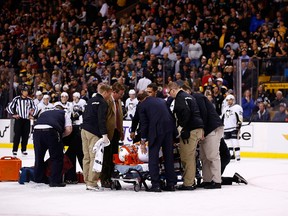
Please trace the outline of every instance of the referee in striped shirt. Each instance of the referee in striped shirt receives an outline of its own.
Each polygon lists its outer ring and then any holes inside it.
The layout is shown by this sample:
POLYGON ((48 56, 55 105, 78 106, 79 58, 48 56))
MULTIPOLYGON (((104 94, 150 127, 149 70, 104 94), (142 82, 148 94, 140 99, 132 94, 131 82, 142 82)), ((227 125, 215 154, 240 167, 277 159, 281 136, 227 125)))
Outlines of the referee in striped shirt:
POLYGON ((28 87, 24 85, 21 90, 21 95, 14 98, 10 104, 9 102, 7 109, 8 113, 12 115, 12 116, 15 120, 14 129, 13 150, 12 151, 13 155, 17 155, 18 148, 19 146, 20 140, 22 137, 21 144, 21 150, 23 155, 27 155, 27 153, 26 149, 28 141, 30 130, 30 118, 36 114, 37 112, 37 108, 34 103, 32 99, 28 96, 28 87))

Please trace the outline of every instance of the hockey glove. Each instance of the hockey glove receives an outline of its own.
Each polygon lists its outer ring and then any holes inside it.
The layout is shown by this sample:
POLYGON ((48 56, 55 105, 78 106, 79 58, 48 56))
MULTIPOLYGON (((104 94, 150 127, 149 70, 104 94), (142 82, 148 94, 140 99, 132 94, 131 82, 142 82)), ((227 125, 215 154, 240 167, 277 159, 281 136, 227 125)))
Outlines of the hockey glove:
POLYGON ((238 122, 237 123, 236 129, 239 131, 240 131, 242 124, 242 122, 240 121, 238 122))

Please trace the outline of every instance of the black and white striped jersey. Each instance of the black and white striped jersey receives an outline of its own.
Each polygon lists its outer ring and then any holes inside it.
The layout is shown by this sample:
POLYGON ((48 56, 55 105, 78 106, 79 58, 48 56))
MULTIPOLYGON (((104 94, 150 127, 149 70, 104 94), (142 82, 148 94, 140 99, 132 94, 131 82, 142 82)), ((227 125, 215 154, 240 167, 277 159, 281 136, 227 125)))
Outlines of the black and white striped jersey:
POLYGON ((34 116, 37 112, 37 105, 36 107, 32 99, 28 97, 26 98, 24 98, 20 96, 17 96, 8 104, 7 109, 8 113, 12 115, 18 114, 20 117, 21 118, 25 119, 29 119, 29 113, 32 108, 34 111, 32 115, 34 116))

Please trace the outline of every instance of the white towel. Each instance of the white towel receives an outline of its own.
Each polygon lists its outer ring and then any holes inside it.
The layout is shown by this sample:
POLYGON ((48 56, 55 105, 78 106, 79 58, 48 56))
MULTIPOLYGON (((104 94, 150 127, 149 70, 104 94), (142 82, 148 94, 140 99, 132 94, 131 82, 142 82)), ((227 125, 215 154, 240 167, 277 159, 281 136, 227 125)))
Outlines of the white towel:
POLYGON ((96 172, 101 172, 102 170, 102 166, 104 151, 104 147, 108 146, 110 145, 110 141, 107 143, 103 141, 103 138, 100 139, 95 143, 92 151, 93 151, 94 154, 95 152, 95 158, 93 167, 93 171, 96 172))

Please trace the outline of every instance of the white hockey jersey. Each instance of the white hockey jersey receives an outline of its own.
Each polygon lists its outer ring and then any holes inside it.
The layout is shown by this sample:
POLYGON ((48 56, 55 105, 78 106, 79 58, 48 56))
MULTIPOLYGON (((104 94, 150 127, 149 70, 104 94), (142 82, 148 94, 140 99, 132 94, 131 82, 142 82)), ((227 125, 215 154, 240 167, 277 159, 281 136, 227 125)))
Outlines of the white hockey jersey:
POLYGON ((36 106, 42 102, 42 100, 38 100, 37 98, 33 100, 33 101, 35 105, 36 106))
POLYGON ((75 120, 73 120, 73 125, 81 125, 83 123, 83 119, 82 114, 83 113, 85 109, 85 105, 87 104, 85 100, 83 99, 81 99, 77 102, 73 101, 72 104, 72 116, 78 115, 79 113, 79 118, 75 120))
POLYGON ((60 101, 58 101, 54 103, 54 107, 57 107, 55 106, 60 105, 65 108, 66 113, 71 114, 72 112, 72 102, 67 102, 64 104, 60 101))
POLYGON ((44 101, 41 101, 37 106, 38 111, 38 115, 40 115, 45 111, 51 109, 55 108, 53 107, 55 106, 51 103, 48 103, 47 105, 42 102, 44 101))
POLYGON ((238 121, 243 122, 243 109, 240 105, 236 104, 235 104, 231 106, 227 105, 223 111, 224 125, 224 131, 227 132, 232 131, 236 129, 238 125, 238 121))
POLYGON ((104 142, 102 137, 94 144, 92 151, 94 154, 95 152, 95 157, 93 167, 93 171, 96 172, 100 172, 102 171, 102 167, 104 152, 104 148, 110 145, 110 141, 107 143, 104 142))
POLYGON ((226 107, 227 109, 228 104, 226 100, 225 99, 222 101, 221 108, 221 117, 225 111, 226 107))
POLYGON ((126 120, 131 120, 132 118, 130 117, 134 117, 136 109, 136 107, 138 103, 138 102, 137 98, 136 98, 132 100, 130 99, 132 98, 129 98, 126 100, 125 107, 127 111, 127 115, 126 120))

